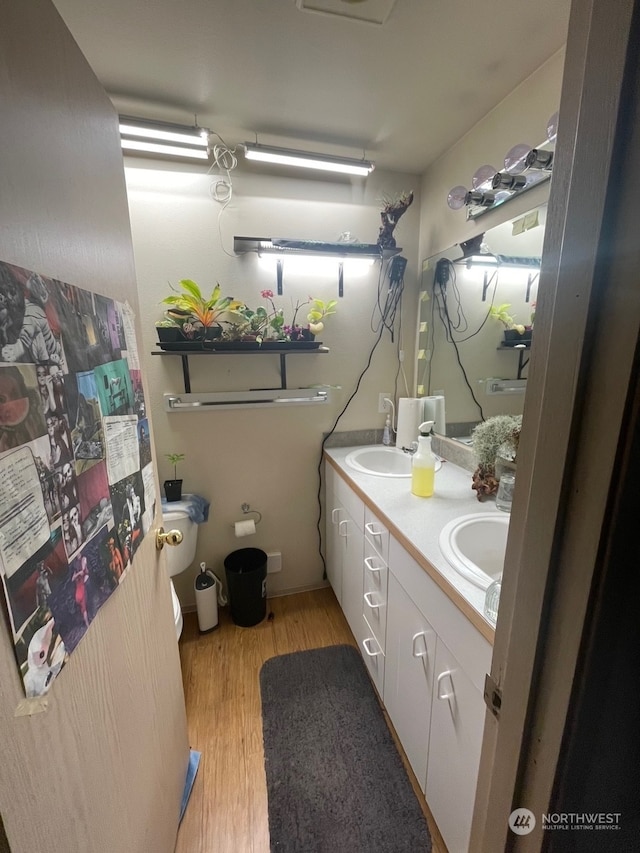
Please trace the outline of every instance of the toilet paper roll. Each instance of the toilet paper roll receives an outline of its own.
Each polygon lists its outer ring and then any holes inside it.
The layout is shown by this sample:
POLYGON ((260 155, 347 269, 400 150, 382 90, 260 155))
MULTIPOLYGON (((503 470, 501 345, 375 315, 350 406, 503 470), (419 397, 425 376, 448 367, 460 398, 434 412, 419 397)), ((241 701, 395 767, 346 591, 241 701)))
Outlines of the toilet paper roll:
POLYGON ((410 398, 400 398, 398 402, 398 411, 396 437, 396 447, 401 448, 411 448, 412 442, 416 442, 418 438, 418 428, 420 424, 424 419, 422 416, 423 408, 423 400, 420 398, 410 398))
POLYGON ((235 537, 243 537, 255 534, 256 530, 256 525, 254 519, 244 520, 235 522, 235 537))

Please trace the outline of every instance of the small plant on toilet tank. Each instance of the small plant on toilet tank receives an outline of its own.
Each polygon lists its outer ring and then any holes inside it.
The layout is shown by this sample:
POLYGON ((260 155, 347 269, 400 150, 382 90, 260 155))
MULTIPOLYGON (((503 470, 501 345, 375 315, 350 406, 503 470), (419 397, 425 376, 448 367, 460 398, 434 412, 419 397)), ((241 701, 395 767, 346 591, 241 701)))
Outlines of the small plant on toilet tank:
POLYGON ((173 502, 180 501, 182 496, 182 486, 183 480, 177 478, 177 464, 185 459, 185 453, 167 453, 165 456, 173 466, 174 472, 174 478, 171 480, 165 480, 163 485, 167 502, 173 502))

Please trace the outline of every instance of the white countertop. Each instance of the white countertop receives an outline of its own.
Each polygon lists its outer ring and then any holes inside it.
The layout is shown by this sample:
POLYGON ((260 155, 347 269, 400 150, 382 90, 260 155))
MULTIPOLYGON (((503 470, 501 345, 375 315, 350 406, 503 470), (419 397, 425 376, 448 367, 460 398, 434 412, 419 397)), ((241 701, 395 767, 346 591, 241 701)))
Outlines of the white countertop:
POLYGON ((457 517, 474 513, 496 512, 503 515, 492 500, 480 502, 471 487, 472 477, 471 473, 444 459, 440 470, 436 471, 434 495, 426 499, 411 495, 411 478, 382 477, 358 472, 345 463, 345 458, 355 447, 325 448, 325 453, 333 462, 343 477, 360 492, 369 506, 383 516, 393 534, 405 545, 409 545, 413 555, 459 607, 458 595, 472 608, 472 620, 492 642, 494 625, 485 618, 483 611, 485 592, 463 577, 447 562, 439 546, 440 531, 446 523, 457 517))

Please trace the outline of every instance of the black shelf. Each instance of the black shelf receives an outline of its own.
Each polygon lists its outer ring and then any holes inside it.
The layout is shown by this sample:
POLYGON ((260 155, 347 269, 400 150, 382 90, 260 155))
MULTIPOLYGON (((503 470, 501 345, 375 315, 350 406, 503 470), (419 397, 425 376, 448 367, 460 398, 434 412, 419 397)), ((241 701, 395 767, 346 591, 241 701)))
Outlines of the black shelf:
POLYGON ((281 390, 287 390, 286 363, 287 356, 296 355, 308 355, 325 354, 329 352, 328 347, 321 346, 314 348, 305 347, 295 348, 285 345, 281 347, 269 345, 269 348, 244 349, 240 348, 236 349, 172 351, 152 351, 151 355, 160 356, 181 357, 182 363, 185 393, 191 393, 191 386, 189 364, 189 358, 196 356, 227 356, 232 355, 255 356, 270 356, 279 355, 280 367, 281 390))

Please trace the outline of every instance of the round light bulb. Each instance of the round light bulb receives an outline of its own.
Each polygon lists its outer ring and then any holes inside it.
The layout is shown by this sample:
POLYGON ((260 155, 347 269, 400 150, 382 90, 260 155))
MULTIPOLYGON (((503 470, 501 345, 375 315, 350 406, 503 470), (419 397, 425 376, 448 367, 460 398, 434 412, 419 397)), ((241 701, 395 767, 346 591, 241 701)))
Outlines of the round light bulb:
POLYGON ((453 210, 457 210, 461 208, 465 205, 468 190, 463 185, 458 185, 450 190, 448 194, 447 201, 448 206, 453 210))

